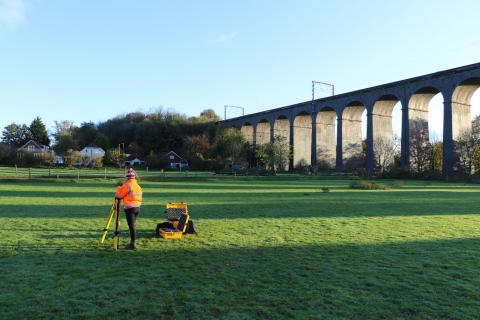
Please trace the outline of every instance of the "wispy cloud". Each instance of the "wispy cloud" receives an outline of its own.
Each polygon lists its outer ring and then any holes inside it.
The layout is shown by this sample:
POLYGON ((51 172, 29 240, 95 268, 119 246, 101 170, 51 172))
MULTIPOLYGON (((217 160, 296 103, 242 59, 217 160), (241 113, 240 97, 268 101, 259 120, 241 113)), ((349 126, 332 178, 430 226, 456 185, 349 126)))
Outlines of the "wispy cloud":
POLYGON ((21 23, 25 21, 26 17, 26 7, 25 0, 0 0, 0 27, 14 27, 21 23))
POLYGON ((237 34, 236 32, 231 32, 233 33, 226 33, 217 35, 215 38, 211 39, 210 39, 209 43, 220 43, 232 40, 234 38, 238 35, 237 34))

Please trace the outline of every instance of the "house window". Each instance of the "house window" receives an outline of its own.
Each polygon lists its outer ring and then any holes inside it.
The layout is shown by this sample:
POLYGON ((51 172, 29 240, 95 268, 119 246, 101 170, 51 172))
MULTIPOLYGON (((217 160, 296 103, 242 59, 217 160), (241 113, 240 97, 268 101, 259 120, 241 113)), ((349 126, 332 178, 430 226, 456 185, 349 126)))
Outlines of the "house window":
POLYGON ((174 160, 174 156, 170 156, 170 160, 174 160))
POLYGON ((31 145, 28 145, 27 149, 29 152, 33 152, 35 150, 35 146, 31 145))

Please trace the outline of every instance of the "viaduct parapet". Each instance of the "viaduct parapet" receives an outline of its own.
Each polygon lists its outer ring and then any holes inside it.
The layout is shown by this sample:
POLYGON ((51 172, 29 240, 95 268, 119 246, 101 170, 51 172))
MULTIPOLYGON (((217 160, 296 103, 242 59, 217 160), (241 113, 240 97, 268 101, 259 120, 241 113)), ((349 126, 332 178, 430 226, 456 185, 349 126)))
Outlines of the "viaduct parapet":
POLYGON ((408 168, 413 162, 413 146, 420 139, 428 141, 428 105, 432 98, 439 93, 443 96, 444 105, 442 110, 436 110, 432 112, 443 112, 443 170, 445 174, 451 173, 454 163, 454 141, 464 133, 471 131, 471 98, 480 85, 480 63, 474 64, 342 94, 247 115, 222 121, 221 124, 238 128, 251 144, 266 144, 280 134, 289 141, 293 149, 293 158, 289 166, 295 166, 301 163, 312 165, 321 163, 341 171, 349 161, 358 157, 362 150, 362 115, 366 109, 367 116, 366 159, 366 168, 370 173, 379 157, 378 144, 393 144, 392 115, 393 109, 397 102, 401 104, 402 117, 401 142, 401 165, 408 168))

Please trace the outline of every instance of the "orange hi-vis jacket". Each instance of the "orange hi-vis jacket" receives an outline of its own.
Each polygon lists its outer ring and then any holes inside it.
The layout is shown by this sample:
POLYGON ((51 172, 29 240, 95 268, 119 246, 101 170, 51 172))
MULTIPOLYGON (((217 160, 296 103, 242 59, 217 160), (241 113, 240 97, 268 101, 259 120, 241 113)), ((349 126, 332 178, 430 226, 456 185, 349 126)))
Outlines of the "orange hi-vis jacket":
POLYGON ((142 202, 142 194, 143 192, 141 188, 137 183, 136 179, 129 179, 116 190, 115 198, 122 199, 125 209, 131 208, 140 207, 142 202))

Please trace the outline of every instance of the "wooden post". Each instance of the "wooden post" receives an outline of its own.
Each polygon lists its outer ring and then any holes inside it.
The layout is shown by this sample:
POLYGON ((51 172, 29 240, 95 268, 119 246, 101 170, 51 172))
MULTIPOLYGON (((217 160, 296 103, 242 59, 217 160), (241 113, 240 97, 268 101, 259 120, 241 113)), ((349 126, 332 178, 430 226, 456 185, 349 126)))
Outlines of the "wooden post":
POLYGON ((15 165, 15 177, 17 177, 18 173, 18 168, 16 164, 15 165))
POLYGON ((80 177, 80 170, 78 167, 77 172, 77 181, 79 181, 80 177))
POLYGON ((48 175, 50 179, 51 176, 51 168, 48 169, 48 175))
POLYGON ((104 179, 108 178, 107 177, 107 169, 105 166, 104 171, 104 179))

